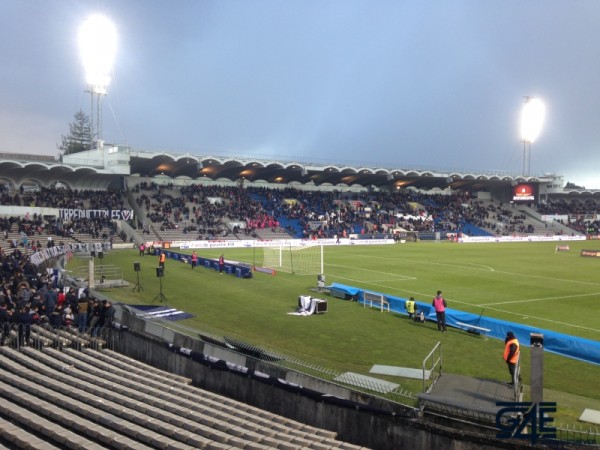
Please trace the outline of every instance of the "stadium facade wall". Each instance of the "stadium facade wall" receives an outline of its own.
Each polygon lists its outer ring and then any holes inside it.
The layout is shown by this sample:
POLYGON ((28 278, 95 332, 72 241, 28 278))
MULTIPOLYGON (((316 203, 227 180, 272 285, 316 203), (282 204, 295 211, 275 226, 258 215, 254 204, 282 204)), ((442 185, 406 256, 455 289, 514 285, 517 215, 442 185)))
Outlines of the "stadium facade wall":
POLYGON ((337 432, 339 440, 375 449, 422 448, 451 448, 455 450, 483 450, 532 448, 527 442, 497 439, 494 430, 463 421, 457 422, 450 418, 436 417, 435 422, 419 416, 416 409, 362 393, 313 377, 270 364, 264 361, 221 348, 217 348, 210 343, 169 330, 158 330, 159 324, 147 321, 122 309, 118 316, 120 330, 114 341, 116 351, 161 369, 193 379, 193 385, 313 426, 337 432), (259 373, 263 376, 250 376, 259 373))

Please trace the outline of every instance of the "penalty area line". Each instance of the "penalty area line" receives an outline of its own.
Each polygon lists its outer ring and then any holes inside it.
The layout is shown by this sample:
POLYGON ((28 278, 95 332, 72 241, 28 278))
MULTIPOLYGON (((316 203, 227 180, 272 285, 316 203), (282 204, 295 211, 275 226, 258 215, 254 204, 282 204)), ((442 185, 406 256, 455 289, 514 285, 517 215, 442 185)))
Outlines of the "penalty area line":
POLYGON ((476 305, 482 307, 501 305, 512 304, 517 304, 533 302, 551 300, 561 300, 573 298, 579 298, 583 297, 596 296, 600 295, 600 291, 595 293, 577 294, 566 296, 562 296, 550 297, 538 298, 519 300, 500 302, 476 305))
MULTIPOLYGON (((349 266, 334 264, 328 264, 327 267, 338 267, 348 269, 359 270, 367 272, 376 273, 380 275, 386 275, 392 277, 387 281, 392 281, 396 280, 400 278, 404 280, 415 280, 418 278, 414 277, 404 276, 404 275, 393 273, 383 272, 379 270, 375 270, 362 268, 358 268, 353 266, 349 266)), ((352 281, 360 281, 356 280, 350 278, 340 277, 338 278, 343 278, 352 281)), ((365 282, 364 280, 359 282, 365 282)))
POLYGON ((600 329, 592 328, 584 326, 566 322, 559 321, 551 319, 536 316, 528 315, 524 315, 524 314, 506 310, 491 307, 489 308, 485 308, 491 310, 521 317, 521 318, 525 318, 537 320, 574 328, 595 332, 600 332, 600 329))

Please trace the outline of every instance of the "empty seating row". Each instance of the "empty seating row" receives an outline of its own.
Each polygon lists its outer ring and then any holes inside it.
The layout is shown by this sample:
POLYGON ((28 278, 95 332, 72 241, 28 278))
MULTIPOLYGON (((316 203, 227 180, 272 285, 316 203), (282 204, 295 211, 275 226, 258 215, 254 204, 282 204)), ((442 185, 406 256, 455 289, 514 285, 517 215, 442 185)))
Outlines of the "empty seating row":
POLYGON ((64 448, 82 450, 86 449, 95 450, 110 448, 96 443, 91 439, 70 430, 77 428, 78 423, 85 426, 77 415, 67 414, 50 403, 21 390, 17 390, 13 386, 23 386, 25 382, 13 374, 0 372, 0 378, 2 382, 0 386, 0 396, 3 400, 0 404, 0 411, 24 427, 17 429, 4 428, 3 438, 10 440, 18 448, 28 448, 43 449, 64 448), (44 438, 37 437, 36 433, 44 438), (65 425, 57 425, 58 422, 65 425), (43 417, 48 416, 50 420, 43 417))
MULTIPOLYGON (((224 410, 222 403, 234 401, 221 397, 217 400, 201 401, 208 393, 164 377, 161 382, 147 379, 140 375, 130 375, 126 370, 118 369, 104 370, 89 363, 97 361, 101 352, 85 350, 94 357, 66 348, 64 352, 49 348, 42 352, 29 348, 23 348, 21 353, 2 347, 0 353, 11 357, 12 362, 5 362, 10 358, 2 358, 1 365, 24 381, 23 389, 42 398, 44 389, 52 391, 46 398, 62 407, 67 411, 84 415, 89 420, 137 440, 141 440, 136 430, 149 428, 148 434, 157 433, 157 440, 171 439, 172 448, 185 448, 189 444, 196 448, 274 448, 293 449, 306 447, 318 449, 333 448, 360 448, 334 439, 334 433, 297 423, 295 428, 291 427, 292 422, 278 416, 271 421, 250 412, 244 413, 238 406, 252 407, 239 403, 227 407, 231 413, 224 410), (195 392, 192 397, 186 395, 190 390, 195 392)), ((102 358, 100 365, 110 366, 110 359, 102 358)), ((265 412, 256 408, 259 413, 265 412)))
MULTIPOLYGON (((60 450, 60 448, 34 434, 29 430, 23 427, 19 424, 15 423, 22 415, 16 414, 13 416, 11 415, 13 422, 0 418, 0 433, 5 440, 9 442, 12 448, 30 448, 40 450, 60 450)), ((3 411, 7 409, 16 411, 20 408, 11 402, 3 398, 0 408, 3 411)), ((0 450, 9 450, 9 448, 0 443, 0 450)))
MULTIPOLYGON (((116 391, 126 386, 132 390, 127 395, 142 401, 148 401, 149 396, 156 398, 161 408, 172 413, 187 416, 189 412, 200 413, 192 419, 220 430, 232 432, 237 431, 236 427, 262 434, 265 440, 272 438, 279 440, 281 445, 309 437, 314 441, 324 441, 335 433, 317 429, 295 422, 296 427, 290 427, 288 423, 292 422, 280 416, 272 415, 275 420, 271 421, 248 413, 244 414, 234 407, 224 408, 223 402, 224 398, 219 397, 215 400, 206 399, 202 396, 189 396, 197 389, 187 386, 178 386, 169 381, 165 384, 136 375, 127 377, 125 373, 117 374, 114 370, 111 374, 111 380, 116 381, 119 386, 112 388, 116 391), (229 413, 227 409, 238 412, 234 415, 229 413), (136 396, 136 391, 140 391, 136 396)), ((85 364, 89 363, 87 370, 91 373, 97 373, 99 377, 103 372, 101 368, 92 366, 97 363, 97 359, 82 354, 68 348, 64 353, 52 350, 46 351, 53 354, 53 359, 73 364, 77 368, 86 370, 85 364)), ((252 440, 257 438, 251 435, 252 440)), ((78 375, 79 379, 84 375, 78 375)), ((267 443, 271 446, 272 442, 267 443)))
POLYGON ((104 350, 103 352, 87 351, 86 349, 85 353, 105 362, 109 362, 113 365, 126 370, 140 369, 143 374, 156 374, 170 380, 174 380, 183 384, 191 384, 192 380, 186 377, 184 377, 168 372, 160 370, 134 359, 110 350, 104 350))
MULTIPOLYGON (((129 448, 149 448, 182 449, 207 448, 211 442, 198 436, 187 435, 181 436, 174 427, 157 421, 150 417, 112 403, 101 397, 88 394, 77 387, 80 383, 76 378, 64 375, 62 381, 51 379, 43 374, 28 370, 15 361, 7 362, 7 358, 2 358, 0 363, 6 370, 0 372, 0 378, 3 382, 0 388, 2 395, 19 402, 27 409, 38 411, 49 416, 55 421, 62 423, 73 429, 80 427, 82 433, 93 433, 95 439, 104 439, 122 441, 131 440, 129 448), (4 388, 10 385, 18 389, 4 388), (81 424, 81 416, 87 421, 81 424), (140 442, 147 445, 140 446, 140 442)), ((3 348, 2 353, 15 352, 10 356, 21 361, 27 357, 18 354, 13 350, 7 350, 3 348)), ((66 448, 95 448, 87 442, 79 446, 70 446, 66 448)), ((87 438, 77 435, 74 439, 84 442, 87 438)))
MULTIPOLYGON (((194 408, 198 405, 204 405, 212 409, 216 415, 222 414, 237 417, 248 421, 257 423, 262 428, 266 427, 275 431, 291 433, 300 437, 306 437, 306 435, 314 435, 318 440, 326 438, 334 439, 337 433, 313 427, 248 405, 195 387, 186 387, 174 385, 167 380, 166 382, 159 379, 151 379, 142 372, 133 377, 120 370, 113 370, 109 368, 110 360, 100 360, 97 355, 103 353, 90 350, 86 350, 82 354, 67 348, 64 353, 68 355, 76 356, 78 361, 71 361, 75 364, 79 361, 84 361, 103 370, 108 370, 115 376, 125 377, 122 382, 157 396, 163 399, 186 404, 186 408, 194 408)), ((60 352, 56 352, 58 358, 62 356, 60 352)))

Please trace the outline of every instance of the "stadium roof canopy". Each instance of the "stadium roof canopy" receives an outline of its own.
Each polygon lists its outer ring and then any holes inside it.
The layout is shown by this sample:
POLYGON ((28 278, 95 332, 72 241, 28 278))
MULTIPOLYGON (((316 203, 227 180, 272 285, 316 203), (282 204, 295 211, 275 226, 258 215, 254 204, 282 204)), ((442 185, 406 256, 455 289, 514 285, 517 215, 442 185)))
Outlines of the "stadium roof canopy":
POLYGON ((292 183, 297 184, 331 185, 335 186, 392 187, 401 188, 413 187, 426 190, 434 188, 444 189, 450 186, 454 189, 475 190, 485 190, 492 187, 509 186, 515 182, 528 181, 533 182, 548 181, 547 178, 513 176, 499 171, 474 173, 467 173, 456 171, 403 168, 390 168, 342 165, 335 163, 328 164, 293 161, 287 161, 228 156, 197 156, 186 154, 155 153, 131 151, 130 160, 131 173, 144 177, 165 176, 175 179, 183 177, 195 180, 203 178, 214 180, 225 179, 235 181, 242 179, 252 182, 264 182, 285 185, 292 183))
MULTIPOLYGON (((501 171, 468 172, 456 170, 379 167, 339 164, 334 162, 330 164, 230 156, 178 154, 163 152, 138 151, 124 147, 113 147, 114 151, 103 156, 95 150, 62 158, 50 156, 6 153, 0 154, 0 182, 18 187, 24 184, 36 184, 40 186, 49 186, 58 181, 74 188, 97 189, 122 186, 121 181, 122 176, 155 177, 191 180, 237 181, 244 180, 251 182, 270 183, 283 186, 307 184, 317 186, 355 186, 393 189, 410 187, 426 190, 451 188, 455 190, 480 191, 503 189, 520 182, 547 183, 561 178, 553 174, 549 175, 525 177, 501 171)), ((600 194, 600 191, 582 190, 564 190, 564 194, 600 194)))

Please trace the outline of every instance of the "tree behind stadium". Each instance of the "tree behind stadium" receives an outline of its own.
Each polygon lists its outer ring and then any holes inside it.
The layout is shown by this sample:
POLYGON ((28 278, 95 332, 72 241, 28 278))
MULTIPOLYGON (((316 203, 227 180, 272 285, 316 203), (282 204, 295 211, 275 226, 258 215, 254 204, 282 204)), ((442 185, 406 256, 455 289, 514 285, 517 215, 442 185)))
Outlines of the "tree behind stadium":
POLYGON ((92 135, 90 119, 81 109, 74 115, 75 121, 69 124, 69 132, 68 136, 62 135, 62 144, 58 145, 58 149, 61 150, 64 155, 72 154, 92 149, 92 135))

